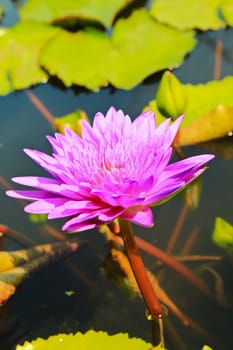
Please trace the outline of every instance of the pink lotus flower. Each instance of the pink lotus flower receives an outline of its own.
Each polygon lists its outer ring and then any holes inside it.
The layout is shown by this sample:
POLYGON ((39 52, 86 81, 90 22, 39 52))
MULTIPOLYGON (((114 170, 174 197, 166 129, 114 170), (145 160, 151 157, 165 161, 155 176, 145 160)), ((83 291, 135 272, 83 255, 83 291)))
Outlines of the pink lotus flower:
POLYGON ((37 177, 33 176, 19 177, 11 179, 16 183, 36 188, 36 190, 23 190, 7 191, 8 196, 30 200, 34 202, 25 207, 25 211, 29 213, 47 213, 49 219, 61 218, 65 217, 69 218, 61 229, 69 231, 78 231, 90 229, 120 217, 143 226, 153 226, 153 215, 150 207, 169 198, 203 172, 202 166, 215 156, 211 155, 203 155, 191 157, 168 165, 172 152, 172 144, 182 120, 182 116, 171 124, 169 119, 164 122, 156 128, 154 113, 149 111, 140 115, 133 121, 121 111, 110 108, 105 117, 101 112, 95 115, 92 128, 87 122, 83 120, 82 137, 80 137, 70 129, 65 129, 65 135, 56 132, 55 137, 47 136, 53 150, 53 155, 51 156, 36 150, 24 149, 25 153, 49 173, 53 177, 37 177))

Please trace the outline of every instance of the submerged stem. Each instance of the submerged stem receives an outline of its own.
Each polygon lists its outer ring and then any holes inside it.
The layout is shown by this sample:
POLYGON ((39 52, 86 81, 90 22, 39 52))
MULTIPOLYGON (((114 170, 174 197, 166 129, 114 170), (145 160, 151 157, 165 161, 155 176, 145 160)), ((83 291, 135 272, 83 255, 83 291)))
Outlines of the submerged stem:
POLYGON ((164 347, 163 325, 162 316, 162 308, 158 298, 151 284, 144 266, 144 264, 139 253, 134 235, 130 224, 127 220, 119 219, 121 236, 122 236, 124 244, 128 257, 129 261, 140 291, 149 311, 152 320, 157 317, 159 326, 160 334, 160 342, 162 347, 164 347))

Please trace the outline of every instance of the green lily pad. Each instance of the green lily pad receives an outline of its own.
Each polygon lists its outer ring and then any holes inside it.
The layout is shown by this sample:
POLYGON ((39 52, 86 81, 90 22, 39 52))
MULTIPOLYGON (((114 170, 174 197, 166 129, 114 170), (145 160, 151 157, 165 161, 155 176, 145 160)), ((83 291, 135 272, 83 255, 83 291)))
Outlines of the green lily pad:
MULTIPOLYGON (((187 101, 186 107, 185 107, 183 112, 185 116, 182 123, 178 136, 175 141, 177 145, 181 146, 190 145, 215 139, 230 135, 233 129, 233 88, 232 90, 233 82, 233 76, 229 76, 220 81, 211 81, 205 84, 193 85, 189 84, 183 85, 184 91, 187 101)), ((165 120, 165 117, 159 112, 156 100, 152 100, 143 110, 151 109, 157 114, 157 122, 159 123, 165 120)))
POLYGON ((146 10, 140 9, 132 14, 129 18, 119 20, 114 27, 112 37, 112 41, 117 54, 113 57, 113 65, 110 77, 110 82, 119 88, 129 89, 133 87, 151 74, 166 68, 167 67, 172 68, 176 67, 182 63, 186 54, 193 49, 196 43, 193 31, 181 32, 169 27, 160 24, 153 20, 146 10))
POLYGON ((126 19, 122 19, 118 21, 113 29, 112 38, 100 31, 92 29, 81 31, 77 33, 60 33, 50 40, 43 50, 40 62, 50 74, 58 76, 64 83, 68 87, 73 84, 82 85, 92 90, 97 91, 102 86, 106 86, 109 82, 118 88, 131 89, 152 73, 163 69, 167 67, 174 67, 182 63, 185 56, 195 45, 194 31, 189 31, 184 33, 155 22, 145 10, 141 9, 133 12, 132 16, 126 19))
POLYGON ((222 0, 221 5, 221 11, 224 18, 228 25, 233 26, 233 4, 232 0, 222 0))
POLYGON ((229 223, 223 219, 219 217, 217 217, 215 221, 214 229, 213 231, 212 238, 214 243, 222 248, 226 249, 229 253, 233 253, 233 226, 229 223))
POLYGON ((61 29, 42 24, 30 22, 22 22, 9 29, 0 28, 0 49, 1 53, 0 58, 0 95, 4 95, 16 89, 22 89, 34 84, 47 82, 48 78, 47 74, 39 67, 38 57, 45 42, 61 29))
POLYGON ((60 33, 50 40, 43 51, 40 61, 43 66, 53 75, 57 75, 68 88, 73 84, 85 86, 91 90, 97 91, 99 87, 107 85, 107 70, 110 54, 112 50, 112 46, 109 38, 103 32, 93 29, 82 31, 75 33, 64 32, 60 33), (70 55, 66 55, 68 51, 70 55))
POLYGON ((73 19, 80 20, 97 21, 101 23, 106 27, 110 27, 117 13, 121 10, 126 6, 135 0, 116 0, 112 1, 106 0, 59 0, 53 1, 55 0, 28 0, 19 12, 22 20, 29 20, 42 22, 49 23, 67 21, 68 19, 75 20, 73 19))
MULTIPOLYGON (((226 24, 221 17, 220 12, 221 0, 175 0, 153 0, 151 5, 150 12, 153 17, 160 22, 165 23, 169 25, 183 30, 186 29, 196 28, 202 30, 206 30, 210 29, 215 30, 226 27, 226 24)), ((227 7, 225 5, 225 12, 228 13, 227 7)))
MULTIPOLYGON (((120 333, 115 335, 110 335, 105 332, 100 331, 98 332, 91 330, 83 334, 79 332, 74 335, 72 334, 61 334, 49 337, 47 340, 39 338, 31 342, 25 342, 24 345, 17 345, 16 350, 55 350, 65 349, 74 350, 78 349, 81 350, 105 350, 109 349, 114 350, 124 349, 141 350, 147 350, 153 347, 152 345, 139 338, 129 338, 127 334, 120 333)), ((152 348, 155 350, 163 350, 160 346, 156 346, 158 347, 152 348)))

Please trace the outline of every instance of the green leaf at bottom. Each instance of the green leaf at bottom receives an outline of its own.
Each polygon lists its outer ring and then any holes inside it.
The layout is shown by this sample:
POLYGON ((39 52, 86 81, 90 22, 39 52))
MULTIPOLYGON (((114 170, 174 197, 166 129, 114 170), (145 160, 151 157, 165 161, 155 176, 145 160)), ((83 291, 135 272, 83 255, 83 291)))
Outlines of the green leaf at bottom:
MULTIPOLYGON (((74 335, 72 334, 61 334, 54 336, 49 337, 47 340, 39 338, 31 342, 25 342, 24 345, 17 345, 16 350, 58 350, 64 349, 75 350, 77 349, 82 350, 117 350, 121 349, 134 350, 147 350, 152 348, 152 344, 148 343, 141 339, 135 338, 129 338, 127 334, 120 333, 115 335, 110 335, 103 331, 97 332, 91 330, 84 334, 79 332, 74 335)), ((164 350, 160 347, 156 347, 155 350, 164 350)))

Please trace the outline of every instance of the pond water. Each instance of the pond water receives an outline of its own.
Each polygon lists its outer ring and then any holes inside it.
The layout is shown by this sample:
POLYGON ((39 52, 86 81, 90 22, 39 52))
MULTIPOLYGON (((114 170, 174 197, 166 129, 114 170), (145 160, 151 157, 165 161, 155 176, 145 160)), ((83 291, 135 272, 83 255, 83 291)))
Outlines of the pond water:
MULTIPOLYGON (((111 333, 123 332, 151 341, 151 331, 149 322, 145 316, 145 307, 140 297, 130 298, 128 294, 106 276, 103 266, 107 266, 108 245, 103 237, 96 229, 74 235, 87 242, 72 256, 39 272, 18 288, 17 292, 1 311, 0 316, 5 319, 0 338, 0 349, 14 349, 16 343, 63 332, 86 331, 91 328, 97 330, 105 330, 111 333), (71 297, 65 294, 66 290, 75 291, 71 297)), ((223 255, 223 261, 211 265, 221 276, 230 307, 222 307, 215 301, 209 300, 182 278, 167 268, 161 272, 161 284, 176 305, 204 329, 208 332, 209 336, 205 336, 185 325, 168 310, 169 331, 167 345, 170 350, 178 350, 171 338, 173 326, 188 349, 200 349, 202 344, 207 343, 217 349, 231 350, 233 346, 232 323, 232 266, 224 252, 212 244, 211 237, 215 218, 219 216, 232 223, 233 173, 232 162, 217 155, 210 165, 203 177, 201 201, 198 209, 187 213, 180 235, 173 252, 179 254, 193 229, 198 229, 198 234, 189 254, 194 255, 223 255)), ((0 153, 1 167, 0 176, 10 183, 11 176, 42 175, 42 170, 29 159, 22 151, 24 147, 37 149, 49 153, 50 148, 44 135, 54 134, 48 122, 31 102, 25 92, 21 91, 0 98, 0 153)), ((130 91, 116 90, 109 88, 103 89, 97 94, 80 90, 65 90, 52 84, 40 85, 32 90, 54 116, 61 116, 81 107, 91 118, 98 111, 104 112, 112 105, 123 110, 133 117, 139 114, 144 106, 154 97, 161 75, 157 74, 130 91)), ((198 83, 205 82, 213 79, 215 48, 218 38, 222 37, 223 51, 221 69, 221 77, 233 74, 233 28, 224 31, 208 32, 198 35, 199 42, 196 48, 186 59, 184 64, 174 72, 182 82, 198 83)), ((134 226, 137 235, 162 249, 166 247, 172 232, 183 209, 182 197, 176 197, 169 202, 155 209, 156 226, 150 230, 134 226)), ((30 222, 21 205, 17 201, 6 197, 3 182, 1 188, 1 199, 0 222, 29 236, 37 245, 55 240, 37 225, 30 222)), ((214 291, 215 286, 213 274, 202 268, 206 263, 198 262, 188 265, 201 275, 214 291)), ((6 237, 3 250, 23 249, 23 244, 6 237)), ((148 268, 157 273, 158 269, 155 259, 143 253, 143 257, 148 268)), ((196 155, 207 151, 202 146, 186 148, 187 155, 196 155)), ((57 221, 48 223, 59 230, 61 222, 57 221)), ((232 138, 228 138, 227 144, 232 146, 232 138)), ((6 16, 4 26, 11 22, 6 16)))

